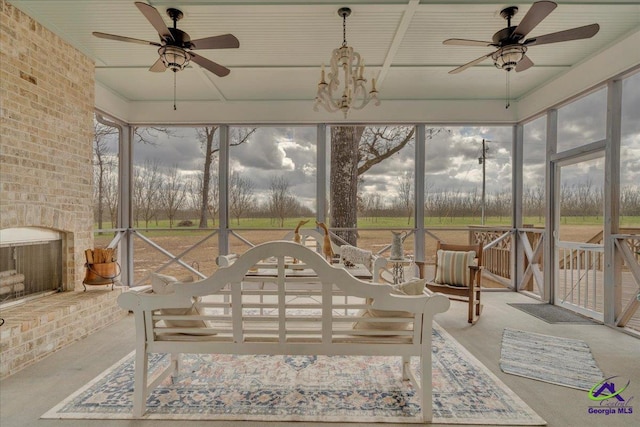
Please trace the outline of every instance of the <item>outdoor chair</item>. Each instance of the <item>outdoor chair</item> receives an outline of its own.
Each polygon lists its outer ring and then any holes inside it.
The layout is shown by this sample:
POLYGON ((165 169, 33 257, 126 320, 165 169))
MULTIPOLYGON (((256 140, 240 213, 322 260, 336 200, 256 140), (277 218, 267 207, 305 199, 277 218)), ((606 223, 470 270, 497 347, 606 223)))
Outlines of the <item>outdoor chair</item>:
MULTIPOLYGON (((466 245, 446 244, 438 241, 436 251, 436 261, 434 279, 426 281, 426 286, 429 290, 451 296, 450 300, 468 302, 468 322, 474 325, 482 311, 481 296, 481 286, 483 251, 482 244, 466 245)), ((425 277, 424 264, 422 262, 419 269, 421 278, 425 277)))

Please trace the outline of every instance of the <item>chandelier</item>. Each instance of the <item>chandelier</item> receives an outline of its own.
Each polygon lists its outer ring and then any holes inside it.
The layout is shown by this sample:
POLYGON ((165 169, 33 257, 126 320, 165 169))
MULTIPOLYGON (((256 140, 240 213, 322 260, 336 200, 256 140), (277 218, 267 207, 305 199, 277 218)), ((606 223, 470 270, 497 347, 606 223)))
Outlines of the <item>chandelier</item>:
POLYGON ((350 109, 362 110, 370 101, 375 100, 375 105, 379 105, 378 92, 375 86, 375 78, 371 78, 371 89, 368 93, 365 85, 367 81, 364 77, 364 62, 359 53, 355 52, 353 48, 347 45, 346 38, 346 17, 351 14, 351 9, 347 7, 338 9, 338 15, 343 18, 343 42, 341 47, 334 49, 331 55, 330 68, 328 75, 328 81, 325 80, 325 67, 322 65, 320 82, 318 84, 317 94, 315 99, 314 110, 318 111, 319 105, 329 112, 343 111, 345 119, 350 109), (339 75, 342 70, 342 77, 339 75))

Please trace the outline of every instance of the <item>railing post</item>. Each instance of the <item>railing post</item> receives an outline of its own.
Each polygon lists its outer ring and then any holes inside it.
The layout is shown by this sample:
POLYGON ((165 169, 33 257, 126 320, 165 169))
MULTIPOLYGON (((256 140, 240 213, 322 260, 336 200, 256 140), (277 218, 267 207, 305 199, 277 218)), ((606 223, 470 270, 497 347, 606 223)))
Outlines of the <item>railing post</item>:
POLYGON ((545 170, 546 218, 545 225, 544 270, 544 283, 542 299, 554 305, 555 300, 555 274, 557 267, 557 259, 555 246, 556 238, 555 232, 559 218, 559 184, 557 174, 557 164, 550 159, 557 152, 557 133, 558 111, 555 109, 550 109, 547 113, 546 147, 545 170))
POLYGON ((425 239, 424 224, 425 216, 424 212, 425 196, 424 192, 425 186, 425 152, 426 136, 424 123, 416 126, 415 141, 415 163, 414 186, 415 190, 414 209, 415 232, 414 237, 414 259, 421 262, 425 261, 425 239))
POLYGON ((604 214, 604 285, 604 323, 608 325, 615 325, 615 321, 622 312, 622 286, 621 279, 622 259, 619 253, 615 249, 615 243, 612 236, 619 233, 620 175, 619 171, 620 161, 621 127, 622 107, 622 80, 613 80, 608 83, 607 111, 605 161, 604 214))
POLYGON ((120 281, 127 286, 133 286, 135 280, 134 273, 134 235, 132 232, 134 225, 132 196, 133 194, 133 151, 134 127, 127 125, 120 126, 119 150, 119 182, 118 227, 126 230, 122 240, 119 245, 119 253, 121 269, 120 281))
POLYGON ((511 244, 511 258, 510 262, 511 268, 511 282, 514 291, 519 291, 518 286, 522 281, 524 270, 524 250, 519 231, 523 226, 522 214, 523 186, 523 124, 513 126, 512 145, 512 155, 513 159, 512 176, 512 224, 513 230, 511 244))
POLYGON ((229 125, 221 125, 219 128, 219 143, 220 147, 219 156, 219 177, 218 181, 219 189, 219 224, 220 230, 218 239, 219 245, 219 255, 229 254, 229 206, 228 202, 229 166, 229 125))
POLYGON ((317 127, 316 150, 316 221, 326 223, 326 219, 327 205, 326 201, 327 193, 326 188, 327 142, 327 128, 326 124, 318 124, 317 127))

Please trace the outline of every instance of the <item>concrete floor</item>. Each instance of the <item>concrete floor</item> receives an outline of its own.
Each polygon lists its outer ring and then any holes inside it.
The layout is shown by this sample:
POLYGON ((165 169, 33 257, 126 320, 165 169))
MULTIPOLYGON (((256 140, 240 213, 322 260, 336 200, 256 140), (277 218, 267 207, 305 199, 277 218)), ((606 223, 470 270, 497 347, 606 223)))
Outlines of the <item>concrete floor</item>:
MULTIPOLYGON (((466 304, 452 301, 452 307, 448 312, 437 316, 436 320, 440 324, 553 427, 578 426, 623 426, 640 425, 640 339, 601 325, 569 324, 548 324, 508 305, 511 302, 533 302, 529 297, 510 292, 484 292, 483 297, 485 305, 484 312, 477 324, 470 327, 466 322, 466 304), (631 403, 635 414, 596 415, 587 413, 590 402, 586 392, 502 373, 499 367, 501 336, 505 327, 552 335, 581 339, 588 343, 598 364, 606 376, 619 376, 630 379, 631 383, 624 395, 625 399, 636 397, 631 403)), ((121 427, 146 426, 269 426, 294 425, 298 427, 325 425, 335 426, 339 423, 295 423, 184 421, 98 420, 40 420, 40 416, 134 349, 133 317, 129 317, 62 350, 2 381, 0 385, 0 427, 107 426, 121 427)), ((350 427, 362 425, 350 423, 350 427)))

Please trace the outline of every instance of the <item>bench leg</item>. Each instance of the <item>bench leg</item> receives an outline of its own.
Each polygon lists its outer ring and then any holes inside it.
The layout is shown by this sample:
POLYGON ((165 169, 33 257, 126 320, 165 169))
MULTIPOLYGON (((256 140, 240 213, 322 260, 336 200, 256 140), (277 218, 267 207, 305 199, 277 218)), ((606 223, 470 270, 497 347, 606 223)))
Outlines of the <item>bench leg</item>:
POLYGON ((420 393, 420 401, 423 423, 430 423, 432 420, 432 371, 431 348, 431 341, 429 340, 429 345, 424 347, 423 355, 420 357, 421 367, 421 379, 420 390, 416 390, 420 393))
POLYGON ((171 366, 170 368, 172 373, 171 375, 171 379, 172 383, 175 383, 177 378, 179 375, 182 363, 181 362, 180 354, 178 353, 172 353, 171 356, 171 366))
POLYGON ((133 415, 137 418, 142 417, 146 409, 146 398, 148 374, 148 356, 146 350, 146 346, 143 345, 136 348, 134 382, 133 403, 133 415))
POLYGON ((405 381, 410 380, 409 370, 410 368, 410 356, 402 356, 402 380, 405 381))

